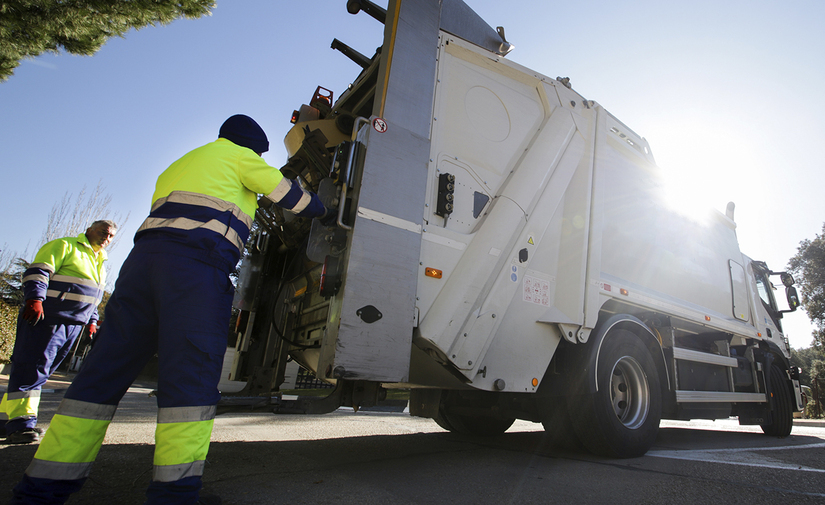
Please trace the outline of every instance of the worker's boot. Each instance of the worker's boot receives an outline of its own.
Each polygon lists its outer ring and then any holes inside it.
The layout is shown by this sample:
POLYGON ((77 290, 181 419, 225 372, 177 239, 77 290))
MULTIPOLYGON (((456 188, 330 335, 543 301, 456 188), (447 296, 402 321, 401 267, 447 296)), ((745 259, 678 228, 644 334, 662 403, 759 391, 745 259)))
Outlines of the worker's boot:
POLYGON ((23 429, 6 434, 6 444, 27 444, 39 442, 43 434, 43 430, 39 428, 23 428, 23 429))

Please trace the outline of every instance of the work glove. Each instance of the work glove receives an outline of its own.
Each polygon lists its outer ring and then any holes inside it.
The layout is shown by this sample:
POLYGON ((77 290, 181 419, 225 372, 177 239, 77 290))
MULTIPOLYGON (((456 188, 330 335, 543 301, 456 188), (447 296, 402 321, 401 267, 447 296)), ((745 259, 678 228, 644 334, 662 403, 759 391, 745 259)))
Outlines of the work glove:
POLYGON ((338 208, 332 207, 334 208, 327 208, 324 214, 318 218, 322 225, 326 227, 330 227, 335 225, 337 220, 338 212, 338 208))
POLYGON ((40 322, 44 317, 44 312, 41 300, 32 299, 25 302, 25 306, 22 317, 33 326, 40 322))
POLYGON ((95 339, 94 338, 98 329, 96 322, 90 322, 88 326, 88 330, 89 336, 91 339, 95 339))

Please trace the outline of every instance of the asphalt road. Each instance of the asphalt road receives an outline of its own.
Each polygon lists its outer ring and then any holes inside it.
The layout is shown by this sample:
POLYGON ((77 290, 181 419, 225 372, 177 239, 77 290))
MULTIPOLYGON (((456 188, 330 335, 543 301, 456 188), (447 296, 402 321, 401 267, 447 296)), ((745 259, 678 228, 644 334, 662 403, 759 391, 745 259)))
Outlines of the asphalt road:
MULTIPOLYGON (((588 504, 825 504, 825 424, 796 425, 787 439, 768 438, 756 427, 740 427, 735 421, 663 422, 655 447, 641 459, 609 460, 578 452, 556 452, 544 446, 541 425, 518 421, 504 436, 482 440, 451 435, 427 419, 415 418, 400 412, 358 412, 342 409, 324 416, 298 416, 263 414, 225 414, 216 419, 204 480, 205 491, 222 496, 225 504, 529 504, 577 503, 588 504)), ((86 487, 67 503, 74 504, 140 504, 151 474, 155 410, 154 399, 148 396, 152 384, 134 386, 121 403, 86 487)), ((0 503, 5 503, 37 447, 0 445, 0 503)), ((51 380, 41 400, 41 426, 46 428, 67 383, 51 380)), ((6 377, 0 376, 0 388, 4 387, 6 377)))

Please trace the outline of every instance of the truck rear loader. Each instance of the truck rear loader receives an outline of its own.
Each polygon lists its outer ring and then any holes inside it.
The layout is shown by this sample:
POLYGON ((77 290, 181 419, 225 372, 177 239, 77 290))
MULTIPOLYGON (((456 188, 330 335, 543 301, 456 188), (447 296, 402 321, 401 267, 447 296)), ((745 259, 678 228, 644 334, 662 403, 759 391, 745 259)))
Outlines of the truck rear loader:
POLYGON ((737 416, 741 424, 760 424, 765 434, 782 437, 791 433, 793 411, 802 408, 797 369, 789 365, 790 348, 782 332, 781 316, 799 305, 792 278, 742 254, 738 244, 732 206, 699 219, 685 216, 668 205, 662 174, 646 141, 597 103, 578 94, 566 78, 549 78, 504 58, 513 47, 502 28, 493 29, 461 0, 390 0, 386 10, 365 0, 349 0, 346 8, 353 14, 362 11, 384 24, 384 42, 371 58, 335 39, 333 46, 360 67, 360 74, 339 97, 319 86, 309 102, 293 113, 294 125, 285 138, 289 159, 281 170, 338 210, 337 219, 327 224, 295 217, 262 199, 236 292, 237 338, 230 376, 246 386, 221 400, 219 412, 250 405, 283 413, 323 413, 344 405, 356 408, 377 404, 390 388, 409 389, 409 413, 431 418, 448 431, 474 435, 499 435, 517 419, 542 423, 551 443, 581 445, 598 455, 635 458, 653 445, 661 419, 719 419, 737 416), (287 400, 278 395, 287 361, 293 361, 336 387, 327 398, 287 400), (781 311, 774 296, 774 275, 785 285, 789 309, 781 311))

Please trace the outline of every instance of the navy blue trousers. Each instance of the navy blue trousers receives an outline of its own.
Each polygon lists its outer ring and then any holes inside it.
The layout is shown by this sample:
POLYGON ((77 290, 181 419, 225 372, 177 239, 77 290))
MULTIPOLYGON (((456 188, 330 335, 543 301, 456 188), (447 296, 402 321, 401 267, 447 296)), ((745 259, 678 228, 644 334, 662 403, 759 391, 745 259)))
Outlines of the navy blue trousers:
MULTIPOLYGON (((81 333, 84 325, 76 323, 72 324, 48 324, 44 320, 33 326, 23 319, 22 312, 17 321, 17 332, 11 361, 12 365, 7 392, 10 396, 18 392, 38 391, 59 366, 71 350, 72 346, 81 333)), ((16 417, 12 412, 7 422, 0 419, 0 423, 4 423, 7 434, 26 428, 35 428, 37 421, 37 414, 20 417, 16 417)))
MULTIPOLYGON (((97 341, 84 362, 81 370, 66 393, 65 398, 106 405, 117 405, 129 387, 151 358, 157 353, 159 366, 157 400, 159 408, 215 405, 221 396, 217 388, 227 343, 231 306, 234 290, 226 270, 186 256, 144 251, 139 240, 122 267, 113 294, 107 304, 97 341)), ((28 503, 28 499, 37 497, 44 503, 63 503, 68 494, 79 489, 85 479, 65 481, 25 477, 15 489, 14 503, 28 503)), ((147 504, 172 504, 195 503, 202 484, 201 476, 190 476, 173 482, 152 482, 147 492, 147 504)))

